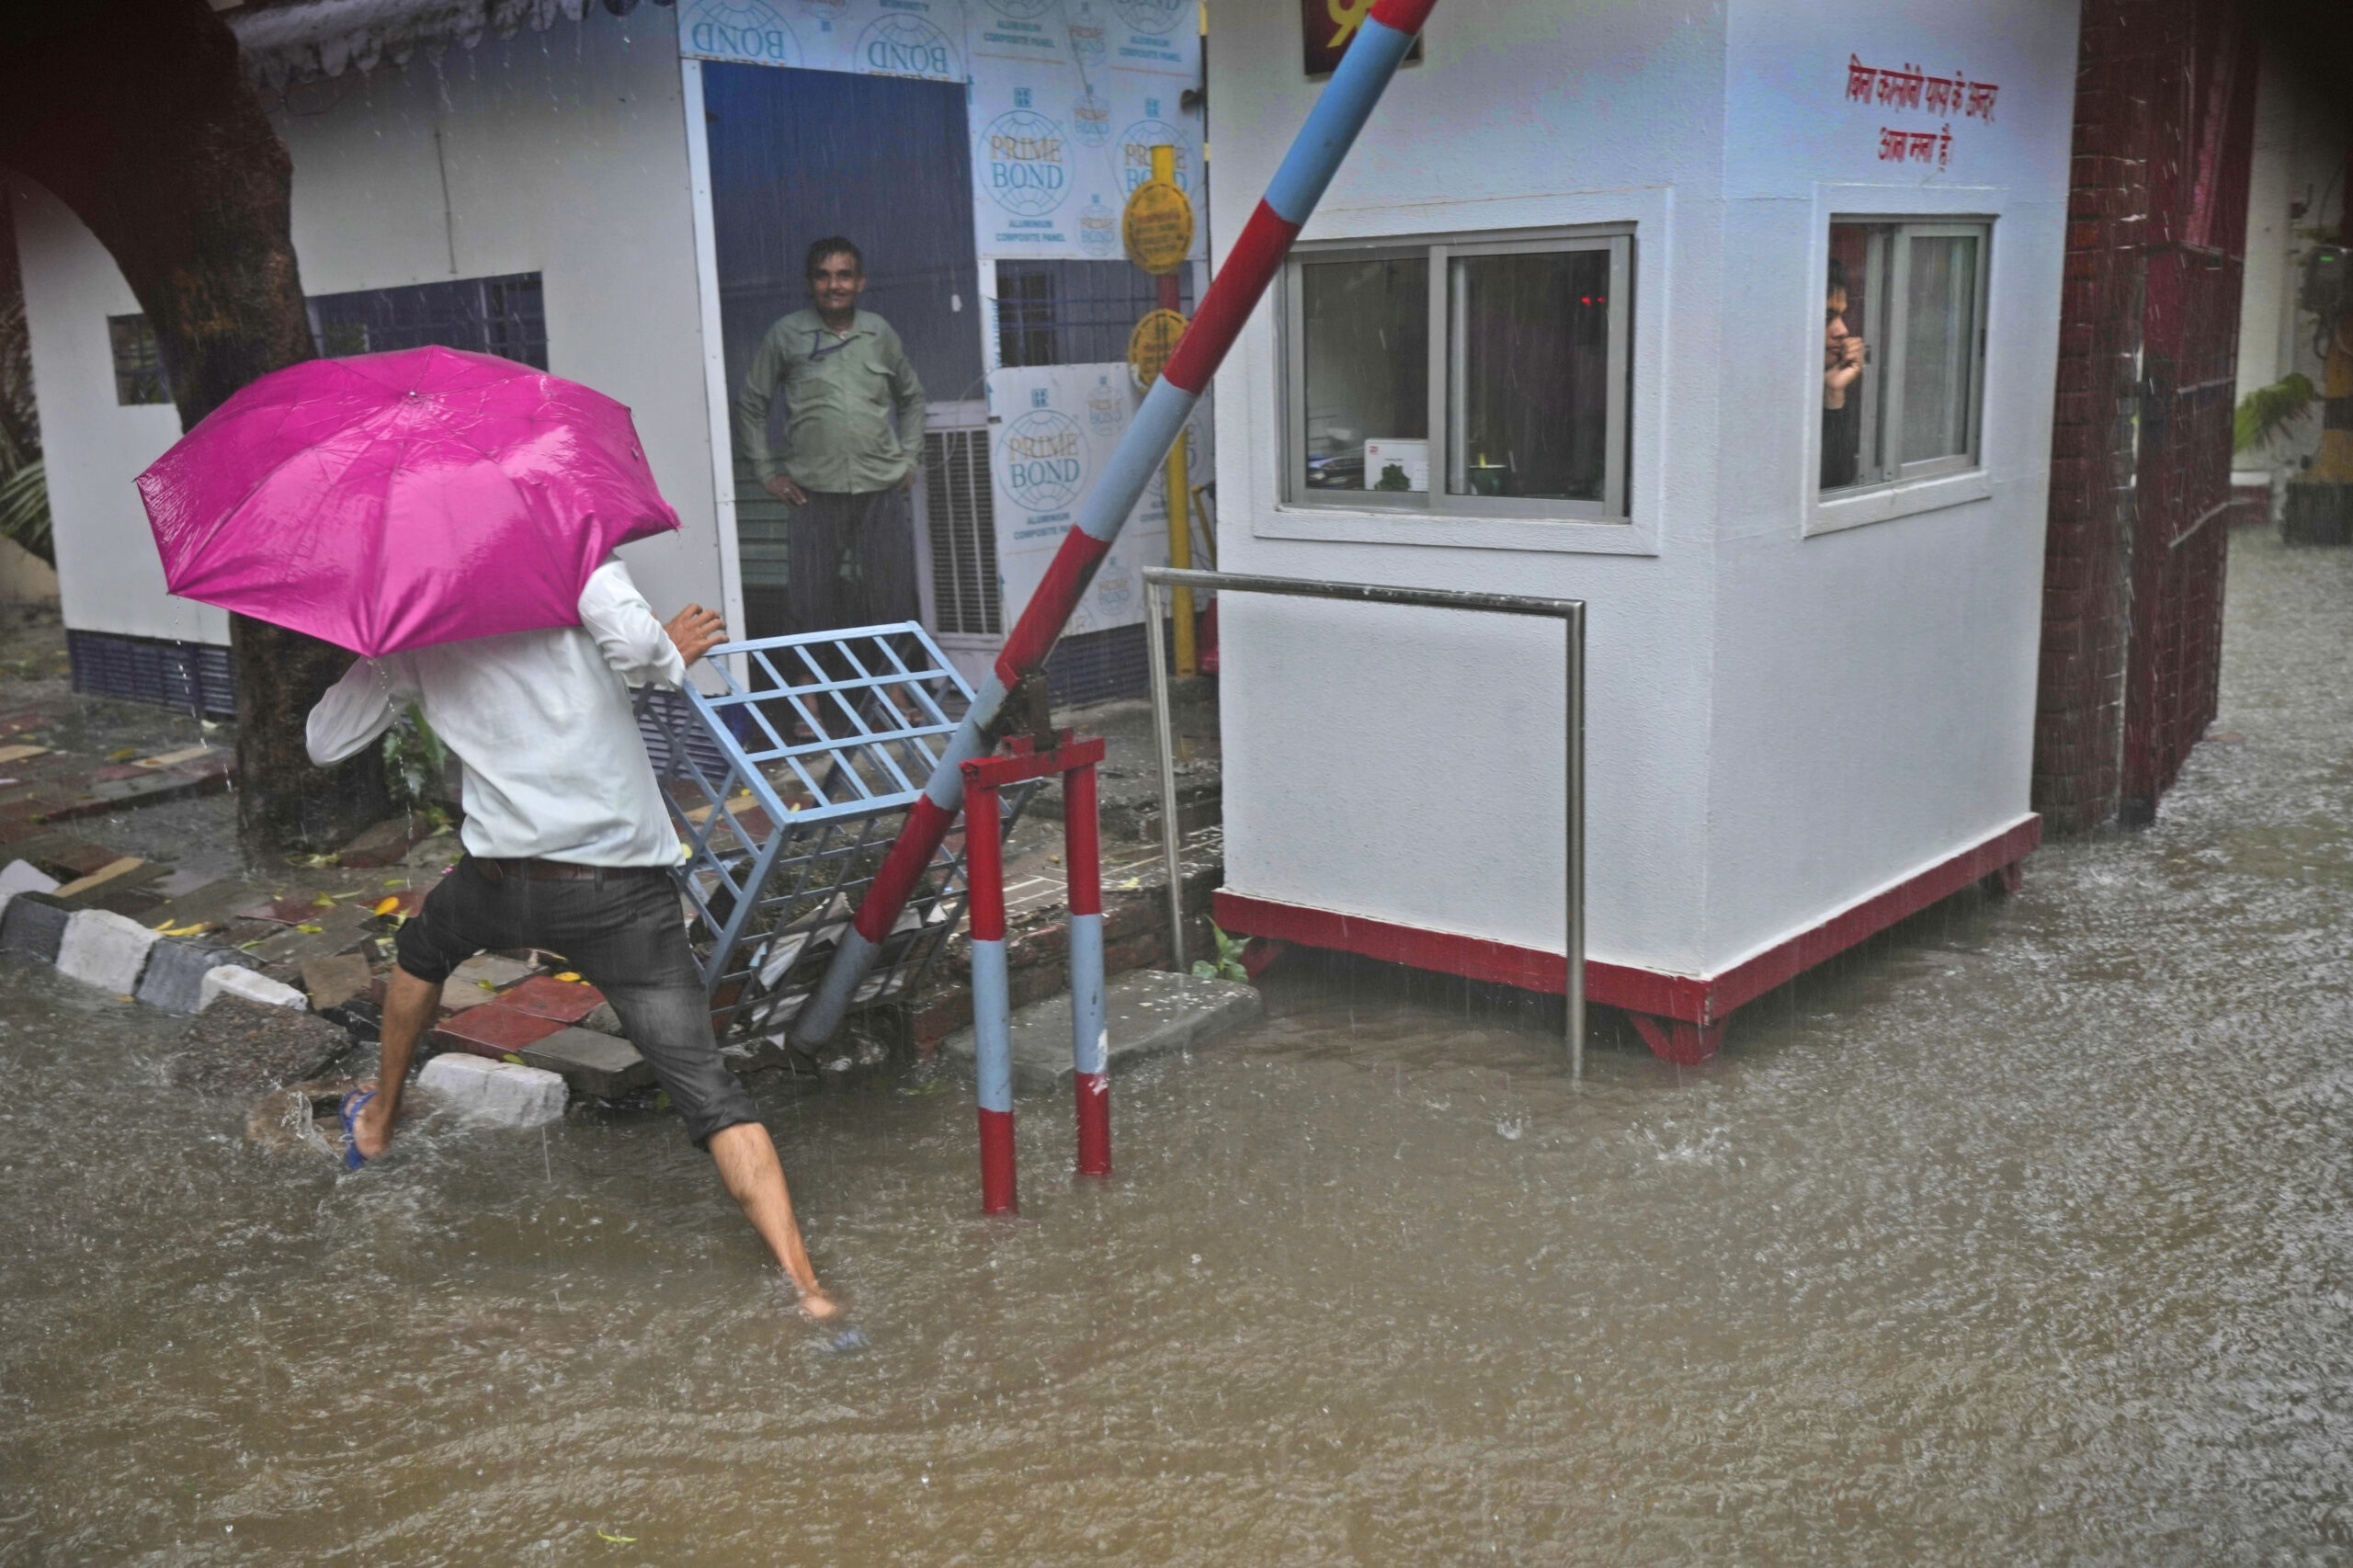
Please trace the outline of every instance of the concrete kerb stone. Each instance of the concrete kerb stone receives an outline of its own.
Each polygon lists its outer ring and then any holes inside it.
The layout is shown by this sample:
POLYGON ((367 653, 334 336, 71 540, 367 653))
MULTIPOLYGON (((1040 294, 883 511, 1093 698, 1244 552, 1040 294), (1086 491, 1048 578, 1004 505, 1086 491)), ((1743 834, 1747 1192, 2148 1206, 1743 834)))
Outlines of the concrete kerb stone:
POLYGON ((233 949, 214 945, 173 938, 159 938, 151 950, 135 995, 141 1003, 176 1013, 192 1014, 199 1010, 205 999, 203 982, 210 971, 224 965, 252 967, 252 960, 233 949))
POLYGON ((124 915, 100 909, 83 909, 70 915, 62 937, 56 961, 59 971, 74 978, 116 994, 133 994, 159 935, 124 915))
POLYGON ((309 1012, 309 998, 299 989, 266 976, 256 971, 232 964, 222 964, 206 971, 200 982, 199 1012, 223 995, 233 995, 265 1005, 282 1006, 309 1012))
POLYGON ((0 950, 13 951, 53 965, 73 912, 50 895, 37 892, 16 892, 8 899, 4 912, 0 912, 0 950))
POLYGON ((470 1119, 521 1129, 533 1128, 562 1118, 568 1095, 563 1079, 555 1073, 452 1051, 432 1058, 418 1074, 416 1085, 432 1093, 440 1103, 470 1119))
MULTIPOLYGON (((1105 1017, 1110 1070, 1115 1075, 1146 1057, 1191 1047, 1261 1018, 1264 1003, 1256 988, 1238 983, 1150 970, 1133 970, 1112 977, 1107 985, 1105 1017)), ((1044 1095, 1065 1089, 1073 1073, 1070 996, 1066 991, 1012 1011, 1010 1024, 1014 1087, 1020 1095, 1044 1095)), ((967 1027, 951 1033, 942 1043, 942 1054, 968 1068, 973 1060, 973 1031, 967 1027)))

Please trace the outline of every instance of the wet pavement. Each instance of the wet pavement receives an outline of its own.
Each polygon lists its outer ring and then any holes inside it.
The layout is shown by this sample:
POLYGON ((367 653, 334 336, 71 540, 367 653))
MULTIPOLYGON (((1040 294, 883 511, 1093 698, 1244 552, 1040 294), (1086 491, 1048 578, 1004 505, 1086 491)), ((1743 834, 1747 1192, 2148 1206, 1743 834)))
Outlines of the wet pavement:
POLYGON ((944 1066, 914 1066, 814 1093, 756 1078, 823 1269, 867 1340, 847 1353, 790 1314, 707 1168, 666 1116, 585 1110, 529 1134, 414 1127, 396 1157, 355 1176, 244 1142, 242 1105, 195 1099, 162 1078, 175 1022, 0 959, 0 1563, 470 1563, 2331 1562, 2353 1560, 2353 552, 2294 552, 2256 533, 2235 540, 2222 715, 2153 829, 2046 847, 2013 900, 1963 894, 1741 1014, 1720 1060, 1680 1071, 1607 1037, 1580 1091, 1563 1078, 1544 1006, 1346 963, 1278 967, 1266 1023, 1121 1080, 1111 1183, 1074 1181, 1066 1117, 1023 1108, 1022 1218, 978 1218, 970 1104, 944 1066))

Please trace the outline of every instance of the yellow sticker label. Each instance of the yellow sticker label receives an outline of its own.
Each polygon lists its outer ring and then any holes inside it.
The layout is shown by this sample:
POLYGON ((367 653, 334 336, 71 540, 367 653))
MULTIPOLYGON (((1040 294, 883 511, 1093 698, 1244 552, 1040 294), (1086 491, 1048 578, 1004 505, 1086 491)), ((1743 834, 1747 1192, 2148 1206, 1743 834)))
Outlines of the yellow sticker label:
POLYGON ((1122 216, 1122 236, 1126 253, 1131 263, 1148 273, 1162 275, 1175 272, 1184 263, 1192 246, 1196 222, 1189 199, 1175 184, 1154 179, 1138 186, 1128 199, 1122 216))
POLYGON ((1187 327, 1186 318, 1175 311, 1154 310, 1141 319, 1131 332, 1128 347, 1128 364, 1137 387, 1147 388, 1158 378, 1187 327))

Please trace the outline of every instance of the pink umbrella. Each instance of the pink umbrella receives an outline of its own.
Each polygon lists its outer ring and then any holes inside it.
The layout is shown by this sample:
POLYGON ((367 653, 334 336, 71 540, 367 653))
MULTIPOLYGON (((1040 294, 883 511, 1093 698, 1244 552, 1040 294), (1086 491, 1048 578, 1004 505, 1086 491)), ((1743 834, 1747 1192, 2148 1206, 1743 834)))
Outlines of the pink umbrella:
POLYGON ((281 625, 372 656, 463 638, 577 624, 576 600, 588 577, 617 545, 678 528, 677 515, 659 495, 627 408, 596 391, 502 358, 436 347, 299 364, 264 377, 232 396, 138 478, 171 592, 281 625))

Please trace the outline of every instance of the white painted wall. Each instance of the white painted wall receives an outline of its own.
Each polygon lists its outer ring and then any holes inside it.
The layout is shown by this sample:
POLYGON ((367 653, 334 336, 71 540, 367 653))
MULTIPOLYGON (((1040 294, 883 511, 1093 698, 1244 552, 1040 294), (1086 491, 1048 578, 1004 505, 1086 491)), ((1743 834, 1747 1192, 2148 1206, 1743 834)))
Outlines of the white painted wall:
MULTIPOLYGON (((1695 8, 1637 2, 1574 15, 1521 0, 1450 0, 1427 30, 1428 63, 1401 74, 1306 237, 1481 230, 1610 220, 1636 223, 1633 524, 1611 545, 1577 528, 1546 550, 1477 523, 1335 519, 1279 505, 1275 311, 1262 308, 1220 380, 1221 562, 1245 571, 1586 597, 1590 605, 1588 895, 1593 957, 1676 972, 1714 972, 2025 815, 2076 22, 2074 5, 1739 4, 1695 8), (1984 472, 1934 497, 1959 503, 1829 533, 1810 494, 1818 425, 1821 284, 1830 215, 1983 215, 1995 219, 1984 472), (1938 130, 1938 119, 1844 100, 1849 52, 1870 63, 1961 71, 2002 88, 1992 124, 1956 116, 1950 166, 1881 164, 1879 127, 1938 130)), ((1559 636, 1550 627, 1227 600, 1224 622, 1228 882, 1237 892, 1542 947, 1561 946, 1559 636)), ((1214 235, 1231 241, 1311 99, 1288 10, 1216 17, 1214 235)))
POLYGON ((120 407, 116 400, 107 318, 141 309, 110 258, 87 230, 48 193, 12 177, 8 198, 14 201, 36 394, 42 425, 45 473, 51 506, 62 611, 69 628, 224 644, 229 637, 225 613, 165 594, 162 567, 132 481, 180 435, 176 411, 169 404, 120 407))
MULTIPOLYGON (((381 69, 293 87, 273 116, 294 157, 293 231, 305 293, 315 295, 534 270, 543 276, 551 371, 601 389, 631 406, 662 490, 682 517, 682 532, 630 547, 624 553, 654 605, 724 604, 684 114, 673 17, 651 7, 619 20, 592 6, 585 20, 381 69)), ((180 434, 171 407, 116 407, 104 316, 139 309, 111 262, 81 225, 44 193, 20 193, 19 230, 67 620, 74 628, 225 642, 225 616, 168 597, 131 479, 180 434)))

